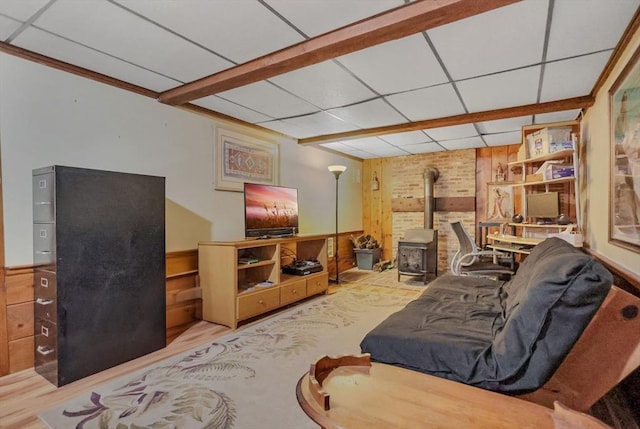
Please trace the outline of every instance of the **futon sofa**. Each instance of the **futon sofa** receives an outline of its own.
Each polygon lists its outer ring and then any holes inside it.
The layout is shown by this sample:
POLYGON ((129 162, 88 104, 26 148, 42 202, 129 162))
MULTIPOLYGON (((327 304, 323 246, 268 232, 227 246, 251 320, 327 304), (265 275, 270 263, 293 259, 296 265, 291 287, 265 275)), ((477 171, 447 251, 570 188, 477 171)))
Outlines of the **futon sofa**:
POLYGON ((420 297, 386 319, 365 336, 360 345, 362 353, 371 353, 371 360, 400 366, 495 391, 512 394, 522 394, 534 391, 548 381, 597 311, 612 286, 612 275, 599 263, 579 249, 558 238, 549 238, 535 247, 510 280, 505 282, 486 278, 444 275, 431 282, 420 297))

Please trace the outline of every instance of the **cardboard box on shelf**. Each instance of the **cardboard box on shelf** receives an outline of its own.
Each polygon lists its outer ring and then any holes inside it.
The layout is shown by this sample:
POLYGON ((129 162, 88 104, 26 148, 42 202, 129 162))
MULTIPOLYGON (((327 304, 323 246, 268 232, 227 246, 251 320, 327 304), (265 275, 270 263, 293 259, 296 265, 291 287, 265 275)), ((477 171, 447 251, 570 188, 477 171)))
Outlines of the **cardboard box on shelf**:
POLYGON ((548 128, 543 128, 532 133, 527 136, 527 145, 529 153, 529 158, 533 158, 549 154, 559 150, 566 149, 567 142, 571 149, 571 127, 550 127, 548 128))
POLYGON ((525 177, 525 182, 533 182, 542 181, 544 176, 541 174, 527 174, 525 177))

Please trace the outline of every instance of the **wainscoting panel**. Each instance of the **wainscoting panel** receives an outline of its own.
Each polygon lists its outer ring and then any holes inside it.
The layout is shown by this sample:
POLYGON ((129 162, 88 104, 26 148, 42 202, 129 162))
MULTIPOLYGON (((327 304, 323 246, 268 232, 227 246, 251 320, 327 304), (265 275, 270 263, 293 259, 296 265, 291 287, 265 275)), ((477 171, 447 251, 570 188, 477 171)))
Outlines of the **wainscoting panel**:
MULTIPOLYGON (((34 293, 33 288, 34 266, 22 266, 4 268, 4 278, 0 280, 0 285, 4 284, 3 293, 5 300, 0 316, 5 320, 0 320, 6 333, 6 339, 2 338, 3 344, 0 344, 0 350, 5 354, 3 365, 0 365, 0 376, 26 369, 34 366, 34 293)), ((197 284, 198 261, 196 249, 184 251, 172 252, 166 255, 166 312, 167 320, 166 333, 167 343, 172 341, 201 318, 202 305, 200 289, 197 284)))

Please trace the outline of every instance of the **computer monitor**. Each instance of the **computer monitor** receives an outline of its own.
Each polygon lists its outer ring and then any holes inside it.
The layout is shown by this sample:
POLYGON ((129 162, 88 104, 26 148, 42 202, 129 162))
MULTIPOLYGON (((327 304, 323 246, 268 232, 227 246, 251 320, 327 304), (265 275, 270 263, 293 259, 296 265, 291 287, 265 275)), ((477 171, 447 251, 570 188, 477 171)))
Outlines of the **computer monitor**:
POLYGON ((553 223, 560 213, 560 201, 558 192, 547 192, 543 193, 533 193, 526 195, 527 217, 532 218, 534 222, 545 223, 553 223))

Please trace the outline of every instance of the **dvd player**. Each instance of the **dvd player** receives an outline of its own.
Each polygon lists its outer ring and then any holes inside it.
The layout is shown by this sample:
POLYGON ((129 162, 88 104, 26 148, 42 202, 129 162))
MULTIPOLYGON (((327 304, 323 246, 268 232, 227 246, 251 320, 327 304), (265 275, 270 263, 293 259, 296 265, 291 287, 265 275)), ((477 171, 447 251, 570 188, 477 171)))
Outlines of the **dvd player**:
POLYGON ((286 274, 299 275, 307 275, 312 273, 319 272, 323 270, 323 266, 319 262, 315 261, 296 261, 290 264, 282 266, 282 272, 286 274))

